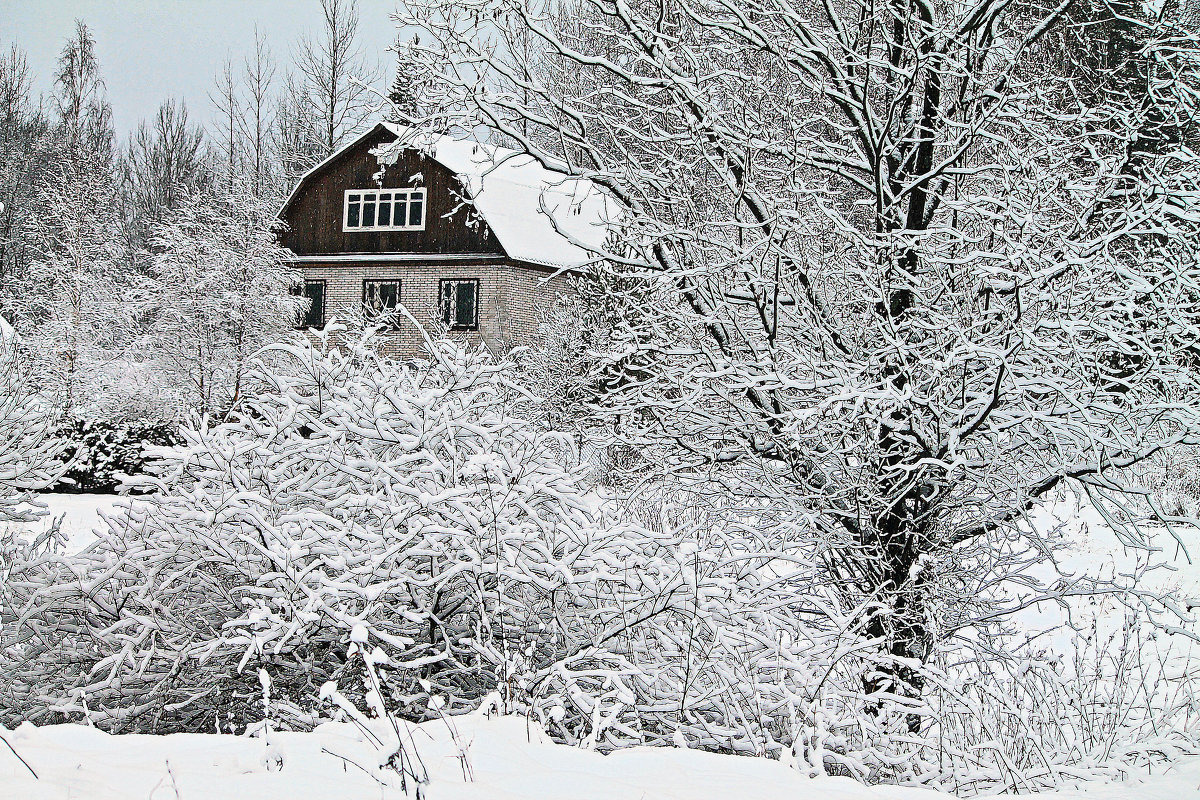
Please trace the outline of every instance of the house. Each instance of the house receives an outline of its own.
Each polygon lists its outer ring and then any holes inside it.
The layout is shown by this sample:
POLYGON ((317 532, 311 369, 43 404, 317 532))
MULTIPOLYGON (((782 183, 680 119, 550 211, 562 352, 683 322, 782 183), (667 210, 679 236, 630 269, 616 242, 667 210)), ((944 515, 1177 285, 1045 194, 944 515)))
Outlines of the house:
POLYGON ((605 241, 610 202, 594 184, 555 172, 524 154, 461 137, 445 136, 418 138, 406 129, 382 122, 301 177, 279 214, 287 226, 280 239, 294 254, 294 267, 304 275, 303 292, 311 301, 302 326, 319 329, 334 314, 386 315, 393 330, 388 348, 398 355, 416 354, 422 341, 418 330, 400 313, 390 313, 401 305, 430 331, 444 330, 499 350, 535 342, 541 310, 568 288, 567 274, 586 268, 605 241))

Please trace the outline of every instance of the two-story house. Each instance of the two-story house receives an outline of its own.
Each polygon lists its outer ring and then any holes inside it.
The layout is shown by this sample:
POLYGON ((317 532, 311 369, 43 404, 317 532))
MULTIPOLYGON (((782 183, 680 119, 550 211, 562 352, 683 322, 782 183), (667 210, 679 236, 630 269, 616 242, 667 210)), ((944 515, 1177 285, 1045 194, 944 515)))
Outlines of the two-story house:
POLYGON ((420 349, 420 335, 402 314, 390 313, 401 305, 430 331, 445 329, 499 350, 535 342, 540 310, 567 288, 566 276, 592 263, 607 234, 609 203, 601 191, 588 181, 565 177, 524 154, 461 137, 446 136, 418 139, 403 128, 382 122, 316 166, 298 182, 279 214, 286 226, 280 241, 295 254, 294 265, 304 276, 303 292, 311 301, 303 326, 320 328, 332 314, 387 314, 395 328, 389 344, 397 355, 410 355, 420 349))

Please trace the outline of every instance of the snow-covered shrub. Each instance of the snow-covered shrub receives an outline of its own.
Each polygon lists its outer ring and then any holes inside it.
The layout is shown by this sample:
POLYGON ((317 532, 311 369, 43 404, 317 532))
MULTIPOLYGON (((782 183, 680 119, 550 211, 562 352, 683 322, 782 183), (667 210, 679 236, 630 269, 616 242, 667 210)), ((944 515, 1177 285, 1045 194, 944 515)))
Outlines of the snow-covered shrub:
POLYGON ((28 520, 40 514, 41 510, 33 500, 36 491, 44 488, 56 478, 63 468, 63 446, 53 437, 54 414, 48 402, 33 391, 30 384, 30 369, 20 353, 18 337, 6 321, 0 318, 0 523, 28 520))
POLYGON ((64 443, 66 453, 71 460, 70 467, 54 487, 55 491, 112 493, 116 491, 125 477, 144 473, 147 458, 146 448, 150 446, 169 446, 180 442, 176 424, 165 422, 112 422, 90 419, 73 419, 58 429, 55 436, 64 443))
POLYGON ((238 729, 261 720, 259 669, 271 675, 273 708, 281 724, 305 724, 323 685, 334 680, 354 704, 364 701, 360 672, 345 661, 345 640, 359 628, 374 652, 388 710, 413 719, 470 709, 491 692, 541 718, 563 739, 605 749, 636 742, 689 744, 739 752, 765 752, 782 736, 787 704, 757 709, 765 669, 787 694, 819 680, 837 645, 820 626, 808 627, 791 605, 803 576, 783 575, 743 546, 751 530, 731 522, 667 514, 652 526, 618 522, 602 514, 600 500, 557 462, 558 441, 507 414, 519 393, 508 377, 511 366, 445 342, 433 343, 428 361, 404 366, 376 354, 369 339, 331 344, 344 334, 332 324, 316 345, 302 339, 265 354, 287 369, 255 370, 256 394, 226 423, 185 427, 181 447, 159 449, 152 494, 112 519, 102 541, 73 558, 30 548, 10 560, 2 602, 18 622, 5 627, 0 693, 7 708, 0 722, 86 717, 108 728, 159 730, 238 729), (786 675, 776 665, 782 657, 794 668, 786 675))
POLYGON ((808 774, 848 775, 864 782, 936 786, 967 794, 1054 787, 1081 777, 1119 777, 1178 754, 1200 752, 1200 677, 1188 664, 1186 635, 1169 636, 1111 596, 1099 611, 1088 598, 1076 610, 1100 621, 1076 634, 1063 630, 1032 637, 980 622, 948 640, 927 665, 885 661, 858 632, 863 609, 842 607, 821 574, 819 553, 802 533, 802 523, 781 509, 665 486, 659 503, 641 502, 628 513, 663 536, 664 552, 639 566, 640 585, 620 586, 626 597, 598 603, 594 618, 607 634, 593 633, 589 645, 536 676, 540 711, 548 730, 562 739, 606 749, 637 744, 670 744, 778 758, 808 774), (864 677, 902 667, 918 671, 927 688, 920 699, 866 685, 864 677))
POLYGON ((930 687, 924 712, 926 723, 920 740, 891 743, 895 752, 909 754, 912 772, 923 780, 962 793, 1026 792, 1067 785, 1082 779, 1119 779, 1146 774, 1180 757, 1200 753, 1200 674, 1195 673, 1184 637, 1175 638, 1130 614, 1122 620, 1118 608, 1109 611, 1056 642, 1022 636, 1017 644, 993 638, 982 647, 960 649, 926 670, 930 687))
POLYGON ((466 710, 493 689, 511 700, 524 692, 532 672, 590 644, 595 597, 618 597, 638 560, 657 550, 655 537, 608 525, 575 478, 556 463, 551 439, 506 413, 517 391, 507 377, 510 366, 444 341, 431 343, 428 361, 404 365, 376 354, 369 339, 348 340, 336 324, 316 344, 301 338, 263 354, 281 369, 255 369, 256 394, 223 424, 186 426, 178 448, 159 448, 149 499, 112 518, 102 541, 71 563, 33 557, 2 602, 24 618, 5 643, 10 714, 40 720, 75 712, 110 727, 166 730, 240 726, 259 719, 257 669, 268 669, 281 715, 290 707, 294 724, 325 682, 347 676, 343 641, 354 626, 363 626, 388 659, 380 667, 390 706, 407 717, 424 717, 431 696, 442 698, 447 713, 466 710), (44 655, 31 662, 30 630, 44 655), (55 585, 49 596, 35 588, 55 585))

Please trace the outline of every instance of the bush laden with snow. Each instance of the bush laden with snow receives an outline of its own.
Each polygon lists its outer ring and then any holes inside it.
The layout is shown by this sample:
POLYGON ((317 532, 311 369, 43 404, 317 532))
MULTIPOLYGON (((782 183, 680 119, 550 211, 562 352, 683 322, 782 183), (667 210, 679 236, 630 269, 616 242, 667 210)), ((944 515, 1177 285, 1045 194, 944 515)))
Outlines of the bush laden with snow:
POLYGON ((311 722, 320 687, 333 680, 353 704, 365 701, 361 671, 347 657, 347 639, 371 650, 388 712, 415 719, 467 710, 493 691, 505 706, 527 708, 564 740, 604 749, 635 743, 687 744, 744 753, 775 753, 804 723, 796 707, 814 701, 838 657, 839 625, 828 608, 815 625, 804 598, 810 580, 804 556, 751 554, 746 544, 756 530, 728 517, 685 518, 675 506, 652 526, 607 519, 600 500, 558 463, 559 441, 508 415, 520 392, 508 379, 513 367, 446 342, 432 343, 428 361, 405 365, 378 356, 368 338, 352 341, 333 325, 316 344, 303 340, 271 348, 252 377, 259 389, 228 422, 185 427, 181 447, 158 449, 152 495, 111 516, 99 542, 76 556, 31 547, 12 560, 0 603, 12 610, 0 653, 2 723, 84 718, 111 730, 238 730, 263 718, 259 670, 271 675, 273 709, 285 726, 311 722))
POLYGON ((556 465, 550 441, 507 413, 515 390, 505 376, 508 366, 445 342, 432 343, 428 361, 405 365, 378 356, 365 339, 333 346, 334 325, 316 346, 304 340, 273 348, 264 356, 286 368, 253 373, 260 390, 226 423, 185 427, 182 446, 159 449, 151 499, 112 517, 100 543, 72 560, 46 552, 23 560, 2 601, 19 615, 4 641, 5 723, 19 716, 40 721, 75 712, 113 729, 192 730, 258 721, 257 668, 270 671, 280 704, 298 721, 324 682, 347 677, 344 639, 361 626, 387 656, 381 667, 390 705, 406 717, 424 717, 432 696, 450 712, 462 711, 496 688, 509 699, 521 691, 524 673, 575 647, 588 626, 578 618, 607 583, 621 583, 653 538, 631 539, 623 528, 607 525, 573 475, 556 465))
POLYGON ((142 474, 145 470, 147 445, 164 446, 178 443, 179 439, 175 423, 145 420, 112 422, 107 420, 74 418, 61 423, 55 435, 62 440, 65 451, 70 460, 70 467, 52 489, 59 492, 82 493, 116 493, 126 476, 142 474))
POLYGON ((20 353, 17 335, 8 323, 0 317, 0 523, 27 521, 43 513, 34 499, 34 493, 52 483, 62 471, 63 446, 54 437, 54 415, 52 409, 30 388, 30 368, 20 353))
POLYGON ((182 446, 158 449, 152 494, 110 517, 100 541, 74 557, 30 545, 5 551, 0 599, 0 724, 85 719, 110 730, 183 731, 302 727, 317 721, 321 696, 343 708, 419 720, 464 712, 483 702, 531 714, 561 741, 604 750, 636 744, 675 745, 776 757, 809 774, 843 774, 863 780, 980 789, 1055 785, 1076 775, 1114 774, 1165 752, 1194 752, 1197 742, 1186 734, 1200 713, 1194 682, 1164 678, 1174 666, 1141 657, 1145 647, 1094 647, 1090 662, 1010 647, 997 639, 941 654, 922 670, 930 689, 920 700, 866 683, 862 676, 894 670, 860 635, 863 608, 847 607, 824 580, 810 544, 778 507, 665 488, 660 504, 622 508, 623 521, 556 460, 556 441, 509 414, 519 400, 510 365, 444 341, 431 344, 428 360, 403 365, 374 353, 371 341, 330 326, 323 340, 275 346, 251 376, 259 390, 225 423, 186 427, 182 446))

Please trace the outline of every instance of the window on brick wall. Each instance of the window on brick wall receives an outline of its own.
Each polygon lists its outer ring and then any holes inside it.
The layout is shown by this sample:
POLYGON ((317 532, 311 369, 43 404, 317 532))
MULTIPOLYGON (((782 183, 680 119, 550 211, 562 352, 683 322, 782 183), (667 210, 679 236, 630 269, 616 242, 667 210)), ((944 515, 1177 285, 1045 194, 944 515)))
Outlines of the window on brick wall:
POLYGON ((298 313, 296 327, 300 329, 315 328, 319 329, 324 327, 325 321, 325 309, 326 281, 319 279, 305 279, 302 284, 296 284, 292 289, 292 294, 308 300, 307 306, 302 306, 298 313))
POLYGON ((385 322, 394 328, 399 328, 399 320, 396 311, 400 304, 400 293, 401 283, 399 279, 388 279, 384 280, 363 280, 363 304, 366 317, 371 321, 380 321, 385 322))
POLYGON ((479 281, 475 279, 442 279, 440 283, 440 304, 442 320, 449 330, 470 331, 478 330, 478 307, 479 281))
POLYGON ((424 230, 426 197, 424 188, 406 189, 354 189, 345 191, 343 232, 424 230))

